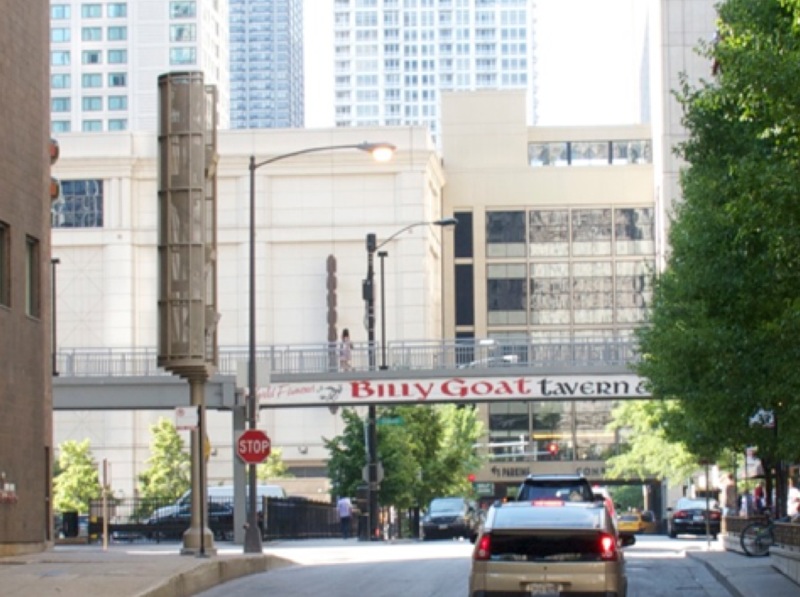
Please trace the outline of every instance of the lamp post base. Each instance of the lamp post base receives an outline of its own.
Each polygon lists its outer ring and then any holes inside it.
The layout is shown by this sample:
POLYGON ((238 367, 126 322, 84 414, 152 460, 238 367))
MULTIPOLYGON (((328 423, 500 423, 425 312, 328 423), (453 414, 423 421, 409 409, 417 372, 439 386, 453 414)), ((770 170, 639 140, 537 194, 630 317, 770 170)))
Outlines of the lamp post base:
POLYGON ((199 528, 190 527, 183 535, 183 546, 180 551, 180 555, 209 556, 217 555, 217 550, 214 544, 214 539, 213 534, 210 529, 206 528, 202 530, 202 535, 199 528))

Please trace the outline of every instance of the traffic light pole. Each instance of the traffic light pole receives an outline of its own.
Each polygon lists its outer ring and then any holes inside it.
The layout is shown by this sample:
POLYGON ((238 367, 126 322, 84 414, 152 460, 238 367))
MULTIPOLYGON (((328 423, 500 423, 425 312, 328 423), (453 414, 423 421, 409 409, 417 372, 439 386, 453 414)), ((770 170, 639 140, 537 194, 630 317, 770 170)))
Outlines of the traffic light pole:
MULTIPOLYGON (((375 540, 379 537, 378 518, 378 474, 376 406, 371 403, 368 407, 366 440, 367 440, 368 520, 368 530, 370 540, 375 540)), ((367 276, 364 282, 363 297, 366 303, 367 319, 368 353, 369 370, 374 371, 376 367, 375 332, 374 257, 377 245, 376 235, 371 233, 366 236, 367 264, 367 276)))

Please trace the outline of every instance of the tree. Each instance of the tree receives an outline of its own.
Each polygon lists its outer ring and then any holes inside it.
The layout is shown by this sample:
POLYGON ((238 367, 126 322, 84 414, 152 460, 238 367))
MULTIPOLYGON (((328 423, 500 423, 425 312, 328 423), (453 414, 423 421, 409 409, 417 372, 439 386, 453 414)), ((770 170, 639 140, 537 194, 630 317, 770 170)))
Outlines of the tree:
MULTIPOLYGON (((378 425, 378 452, 384 471, 379 497, 381 504, 405 508, 427 504, 433 497, 459 494, 466 495, 473 491, 466 477, 481 465, 473 447, 483 431, 473 408, 460 409, 454 405, 436 406, 400 406, 380 409, 381 417, 402 423, 398 425, 378 425)), ((345 409, 342 414, 345 424, 344 434, 324 442, 330 453, 328 465, 333 493, 337 495, 355 495, 357 486, 362 483, 362 470, 366 462, 364 422, 353 410, 345 409)))
POLYGON ((99 498, 101 494, 101 488, 99 480, 97 466, 91 454, 90 441, 86 439, 80 442, 69 439, 59 446, 58 467, 59 472, 54 480, 54 506, 56 510, 63 512, 71 512, 88 513, 90 500, 99 498))
POLYGON ((637 372, 648 379, 655 398, 679 401, 675 409, 666 409, 661 425, 666 439, 682 443, 695 456, 717 458, 723 451, 757 443, 762 458, 796 458, 800 450, 798 434, 771 434, 749 425, 749 418, 761 408, 776 412, 782 428, 796 428, 800 421, 800 371, 796 365, 800 349, 800 187, 797 183, 800 145, 800 0, 728 0, 720 4, 720 42, 703 50, 720 65, 718 78, 693 88, 684 82, 679 95, 689 136, 678 150, 688 165, 682 176, 683 203, 676 209, 669 236, 671 253, 666 271, 656 279, 650 324, 639 331, 643 358, 637 372))
POLYGON ((288 468, 282 459, 282 449, 278 448, 272 448, 268 457, 265 461, 257 466, 257 478, 261 480, 284 478, 291 478, 295 476, 290 473, 288 468))
POLYGON ((189 489, 191 484, 191 458, 185 447, 184 442, 171 421, 165 418, 161 418, 150 428, 153 439, 151 446, 151 454, 147 461, 149 467, 138 476, 140 497, 149 498, 165 498, 170 500, 177 499, 189 489))

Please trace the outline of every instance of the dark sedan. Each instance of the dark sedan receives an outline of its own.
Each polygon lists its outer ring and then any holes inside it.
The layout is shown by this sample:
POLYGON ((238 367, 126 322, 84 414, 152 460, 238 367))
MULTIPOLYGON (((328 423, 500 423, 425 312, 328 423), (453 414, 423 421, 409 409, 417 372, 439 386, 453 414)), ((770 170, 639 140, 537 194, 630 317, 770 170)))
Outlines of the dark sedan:
POLYGON ((681 534, 704 535, 709 534, 715 540, 720 531, 722 513, 716 500, 696 499, 680 498, 668 517, 668 536, 674 538, 681 534))
MULTIPOLYGON (((147 535, 153 539, 180 539, 191 524, 191 508, 188 504, 175 511, 159 516, 154 515, 146 522, 149 526, 147 535)), ((230 540, 233 536, 233 509, 230 504, 213 502, 208 502, 206 514, 208 525, 217 540, 230 540)))
POLYGON ((462 497, 448 497, 444 498, 436 498, 431 501, 422 522, 424 540, 460 537, 471 540, 476 537, 481 523, 481 514, 474 502, 462 497))

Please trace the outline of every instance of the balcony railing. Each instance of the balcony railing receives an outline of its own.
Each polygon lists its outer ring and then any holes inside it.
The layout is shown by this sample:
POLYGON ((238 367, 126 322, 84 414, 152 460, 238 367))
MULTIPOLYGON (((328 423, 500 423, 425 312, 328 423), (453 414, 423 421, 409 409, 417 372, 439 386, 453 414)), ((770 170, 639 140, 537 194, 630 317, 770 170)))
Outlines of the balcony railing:
MULTIPOLYGON (((504 367, 522 367, 531 369, 623 366, 636 362, 638 358, 636 342, 632 339, 571 338, 538 343, 477 340, 403 341, 386 343, 385 366, 390 370, 426 371, 504 367)), ((56 356, 56 370, 64 377, 118 376, 157 376, 171 374, 157 365, 157 348, 60 348, 56 356)), ((267 364, 273 375, 299 375, 337 373, 340 369, 338 345, 334 342, 308 345, 276 345, 257 347, 256 361, 267 364)), ((350 363, 351 371, 368 371, 382 368, 384 356, 379 344, 355 343, 352 347, 350 363)), ((248 347, 220 347, 218 373, 225 375, 235 375, 248 364, 248 347)))

